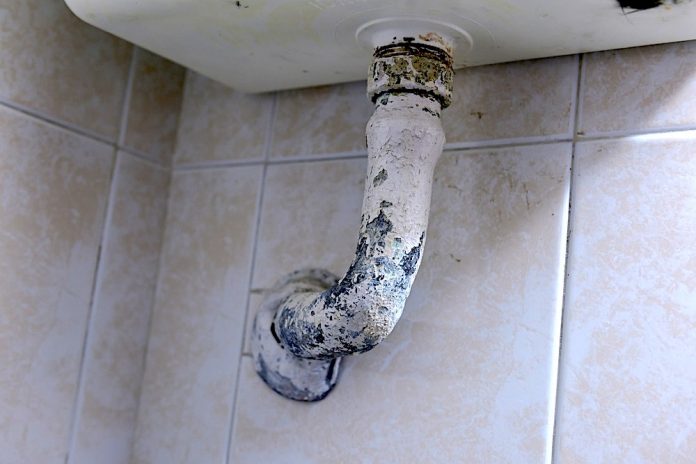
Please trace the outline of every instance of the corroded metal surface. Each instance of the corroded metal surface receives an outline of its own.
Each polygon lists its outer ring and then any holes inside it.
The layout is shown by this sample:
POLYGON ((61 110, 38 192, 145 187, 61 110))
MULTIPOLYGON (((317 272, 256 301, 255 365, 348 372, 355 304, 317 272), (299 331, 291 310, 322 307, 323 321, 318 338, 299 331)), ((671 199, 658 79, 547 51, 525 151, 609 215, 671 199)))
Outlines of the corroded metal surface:
MULTIPOLYGON (((328 274, 304 272, 292 275, 269 295, 255 321, 252 341, 256 370, 266 383, 277 392, 289 398, 313 402, 325 397, 336 382, 340 357, 371 350, 389 335, 400 318, 421 260, 427 227, 434 168, 441 154, 445 139, 440 119, 441 110, 449 95, 444 89, 451 87, 451 62, 445 49, 431 50, 418 43, 422 53, 410 58, 403 72, 385 71, 386 79, 399 78, 375 96, 376 109, 367 126, 368 164, 361 223, 355 257, 344 277, 336 281, 328 274)), ((381 49, 382 61, 410 55, 411 44, 405 43, 381 49)))
POLYGON ((429 209, 432 174, 444 142, 444 136, 440 123, 440 104, 433 98, 411 94, 387 95, 377 100, 377 107, 367 127, 369 157, 361 226, 355 257, 345 276, 334 286, 319 295, 297 294, 289 296, 275 318, 278 334, 288 350, 301 358, 325 359, 368 351, 378 344, 390 333, 400 316, 421 258, 429 209))
POLYGON ((338 279, 327 271, 316 269, 308 269, 294 272, 275 285, 272 291, 266 294, 264 301, 255 318, 252 334, 251 345, 255 368, 265 383, 278 393, 288 398, 300 401, 316 401, 325 397, 336 384, 340 362, 340 358, 326 360, 315 360, 299 358, 287 350, 279 338, 274 323, 275 315, 289 295, 307 293, 316 294, 334 285, 338 279))
POLYGON ((375 101, 384 93, 405 92, 428 94, 440 100, 443 108, 448 106, 451 101, 453 74, 451 50, 440 45, 442 39, 436 36, 429 42, 419 41, 394 43, 380 47, 375 50, 373 62, 370 68, 368 79, 368 95, 375 101))

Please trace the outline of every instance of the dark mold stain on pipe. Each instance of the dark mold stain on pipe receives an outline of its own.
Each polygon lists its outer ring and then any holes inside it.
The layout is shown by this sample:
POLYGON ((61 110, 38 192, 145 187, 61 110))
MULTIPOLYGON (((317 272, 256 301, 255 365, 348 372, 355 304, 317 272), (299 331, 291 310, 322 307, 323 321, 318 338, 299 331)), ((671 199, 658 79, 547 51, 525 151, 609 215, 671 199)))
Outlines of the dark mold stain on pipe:
POLYGON ((680 2, 678 1, 652 0, 616 0, 622 11, 628 10, 632 10, 625 14, 633 13, 637 12, 651 9, 656 8, 667 3, 672 4, 676 4, 680 2))
POLYGON ((271 289, 255 318, 252 339, 252 351, 257 372, 271 388, 285 397, 302 401, 316 401, 324 398, 337 382, 341 357, 370 351, 390 334, 401 316, 420 263, 425 240, 434 168, 441 153, 445 140, 440 117, 441 111, 451 100, 452 72, 451 46, 433 33, 418 38, 433 43, 414 43, 416 39, 377 48, 371 69, 373 80, 368 82, 368 94, 377 106, 367 126, 368 167, 360 229, 354 258, 343 278, 338 279, 330 273, 316 269, 296 271, 271 289))

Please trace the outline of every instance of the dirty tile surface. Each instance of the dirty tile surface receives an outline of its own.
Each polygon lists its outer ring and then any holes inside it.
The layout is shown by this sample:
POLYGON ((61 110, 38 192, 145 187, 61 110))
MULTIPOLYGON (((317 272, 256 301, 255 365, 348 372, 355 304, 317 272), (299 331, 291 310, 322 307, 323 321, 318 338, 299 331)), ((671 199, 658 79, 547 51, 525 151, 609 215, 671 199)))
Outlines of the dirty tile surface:
MULTIPOLYGON (((431 216, 423 263, 403 316, 392 335, 372 352, 346 360, 338 388, 321 403, 303 404, 283 399, 265 386, 254 373, 251 358, 243 356, 230 463, 461 462, 464 456, 467 462, 544 462, 547 450, 552 412, 549 393, 556 380, 552 368, 557 345, 568 202, 570 143, 445 154, 436 169, 431 216)), ((303 210, 316 198, 323 198, 317 205, 325 211, 344 209, 345 195, 334 194, 334 182, 315 185, 294 181, 284 187, 286 193, 304 191, 287 200, 282 207, 293 211, 286 217, 264 216, 266 231, 259 244, 261 248, 309 221, 303 210)), ((337 234, 327 230, 306 235, 283 250, 283 262, 271 264, 283 273, 298 264, 316 264, 323 253, 306 255, 305 241, 318 248, 342 248, 331 270, 353 259, 354 234, 337 234)), ((294 177, 288 171, 278 180, 268 173, 268 198, 274 198, 274 183, 294 177)), ((258 275, 274 274, 270 261, 257 263, 258 275)), ((350 196, 359 204, 361 190, 355 187, 350 196)), ((327 164, 323 171, 329 173, 338 168, 327 164)), ((325 217, 321 224, 332 226, 331 217, 325 217)))
POLYGON ((82 348, 109 187, 113 155, 111 147, 36 121, 14 111, 0 108, 0 258, 0 299, 2 306, 0 313, 0 461, 4 464, 63 463, 67 452, 73 402, 76 393, 82 348))
POLYGON ((593 53, 584 56, 584 74, 581 117, 579 130, 588 135, 605 132, 626 131, 641 131, 688 126, 692 128, 696 125, 696 108, 693 97, 696 92, 696 41, 593 53))
POLYGON ((274 95, 266 94, 256 95, 244 94, 202 76, 192 71, 188 71, 182 109, 180 118, 175 163, 179 164, 230 161, 258 160, 263 159, 267 130, 270 120, 274 95))
POLYGON ((132 462, 136 464, 158 462, 195 464, 224 461, 226 450, 237 368, 242 348, 242 338, 257 204, 261 178, 261 166, 178 172, 173 175, 159 283, 154 310, 132 462))
POLYGON ((693 245, 696 228, 696 132, 684 134, 644 136, 632 141, 609 141, 580 143, 577 149, 566 304, 564 316, 560 374, 556 450, 559 463, 629 462, 634 463, 692 463, 696 454, 696 289, 696 250, 693 245))
POLYGON ((162 165, 169 166, 174 154, 176 134, 182 99, 185 71, 182 67, 166 59, 142 49, 137 49, 135 57, 135 65, 124 143, 126 147, 134 149, 162 165))
POLYGON ((164 224, 169 174, 165 170, 120 152, 115 172, 112 205, 100 261, 99 281, 96 288, 90 333, 83 370, 83 388, 70 464, 121 464, 129 461, 144 364, 150 314, 153 303, 160 247, 164 224))
POLYGON ((268 168, 261 217, 258 246, 253 283, 254 288, 271 288, 274 283, 292 271, 309 267, 321 267, 337 274, 345 272, 353 257, 359 231, 364 179, 367 168, 367 159, 347 160, 275 165, 268 168))
POLYGON ((448 143, 476 142, 486 140, 569 135, 571 131, 572 103, 575 94, 578 71, 577 58, 573 56, 493 65, 458 70, 455 75, 453 98, 451 106, 443 111, 443 123, 448 143))
POLYGON ((366 85, 365 80, 353 83, 282 92, 278 93, 277 112, 273 129, 273 138, 271 148, 271 158, 278 158, 315 155, 329 155, 337 153, 365 150, 365 127, 373 111, 373 106, 366 95, 366 85))
POLYGON ((131 45, 84 23, 73 15, 62 1, 25 0, 21 1, 0 0, 0 99, 17 104, 46 115, 78 126, 112 140, 117 137, 123 100, 132 50, 131 45))

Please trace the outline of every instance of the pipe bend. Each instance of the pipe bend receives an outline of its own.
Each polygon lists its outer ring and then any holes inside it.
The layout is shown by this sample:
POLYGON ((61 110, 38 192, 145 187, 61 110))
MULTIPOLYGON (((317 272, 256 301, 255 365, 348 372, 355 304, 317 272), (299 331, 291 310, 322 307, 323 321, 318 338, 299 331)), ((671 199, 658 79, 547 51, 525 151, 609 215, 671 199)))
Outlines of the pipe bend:
POLYGON ((440 121, 441 104, 439 100, 428 95, 412 93, 390 93, 381 96, 376 100, 377 107, 367 126, 368 166, 360 230, 355 257, 344 277, 324 292, 291 293, 280 305, 274 319, 274 327, 280 342, 295 356, 308 359, 329 359, 371 350, 390 334, 400 317, 421 260, 429 211, 433 172, 445 140, 440 121))

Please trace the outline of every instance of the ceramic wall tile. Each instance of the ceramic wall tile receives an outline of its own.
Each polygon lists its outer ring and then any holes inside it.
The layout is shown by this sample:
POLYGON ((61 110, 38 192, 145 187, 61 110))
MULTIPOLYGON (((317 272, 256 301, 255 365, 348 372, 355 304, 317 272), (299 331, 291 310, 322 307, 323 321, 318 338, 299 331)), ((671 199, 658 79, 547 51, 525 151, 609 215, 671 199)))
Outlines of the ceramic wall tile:
MULTIPOLYGON (((557 349, 569 190, 570 144, 553 144, 486 151, 467 151, 444 155, 436 170, 430 225, 423 263, 402 318, 391 337, 370 353, 346 359, 337 388, 324 400, 312 405, 286 400, 268 389, 254 373, 251 358, 243 357, 230 463, 463 462, 544 462, 548 457, 552 410, 551 392, 556 381, 554 366, 557 349)), ((329 215, 308 225, 307 205, 316 203, 322 211, 344 210, 345 195, 336 194, 333 180, 319 185, 303 182, 299 175, 322 179, 318 174, 337 170, 338 163, 319 171, 314 163, 295 174, 285 171, 281 179, 296 179, 276 188, 270 180, 266 198, 278 200, 273 188, 284 189, 288 216, 265 215, 259 251, 283 241, 282 263, 258 261, 258 276, 291 269, 298 263, 327 266, 323 252, 311 253, 312 248, 337 250, 334 269, 352 260, 355 234, 336 234, 329 215), (305 234, 287 240, 286 233, 307 227, 305 234)), ((348 182, 358 175, 358 161, 354 161, 356 174, 340 176, 348 182)), ((357 184, 351 198, 361 196, 357 184)))
POLYGON ((0 0, 0 99, 19 105, 53 118, 59 119, 113 140, 117 137, 132 48, 128 43, 96 29, 76 18, 61 1, 24 0, 20 1, 0 0))
POLYGON ((175 162, 179 164, 213 162, 238 161, 263 159, 266 137, 271 115, 274 95, 270 94, 253 95, 241 93, 189 70, 185 88, 183 105, 180 118, 175 162))
POLYGON ((147 356, 132 463, 204 463, 223 462, 226 453, 230 419, 238 364, 241 353, 256 213, 262 168, 256 166, 222 169, 175 172, 173 176, 160 275, 147 356))
POLYGON ((64 463, 67 454, 72 410, 78 382, 79 369, 94 275, 105 213, 113 155, 112 147, 34 120, 11 110, 0 108, 0 275, 0 460, 4 464, 44 463, 49 464, 64 463))
POLYGON ((366 81, 282 92, 278 94, 277 112, 273 129, 273 138, 270 155, 274 158, 284 158, 296 156, 323 155, 354 151, 365 150, 365 127, 373 111, 373 106, 366 95, 366 81))
POLYGON ((336 273, 344 273, 353 258, 359 229, 364 182, 367 166, 367 159, 346 160, 274 165, 269 167, 267 172, 253 284, 255 288, 271 288, 274 283, 292 271, 309 267, 320 267, 336 273))
POLYGON ((448 143, 475 142, 489 140, 552 136, 569 137, 571 133, 572 103, 575 95, 578 72, 578 60, 573 56, 502 64, 456 70, 452 105, 443 111, 443 123, 448 143))
POLYGON ((584 75, 580 125, 579 132, 589 135, 600 133, 622 131, 644 131, 685 126, 693 128, 696 124, 696 107, 693 103, 693 96, 696 92, 696 41, 611 51, 584 55, 584 75))
POLYGON ((100 262, 99 280, 96 288, 83 373, 83 382, 70 464, 127 464, 130 455, 143 370, 150 315, 153 302, 160 248, 165 216, 169 173, 162 169, 124 153, 119 153, 112 192, 111 207, 100 262))
POLYGON ((558 463, 628 462, 633 463, 692 463, 696 454, 696 400, 694 387, 696 383, 696 250, 693 245, 696 228, 696 132, 679 134, 643 136, 630 140, 579 143, 576 154, 567 293, 562 337, 556 448, 558 463))
POLYGON ((135 65, 124 143, 126 147, 131 148, 165 166, 170 166, 174 151, 177 127, 181 105, 185 72, 184 68, 166 59, 142 49, 135 51, 135 65))

